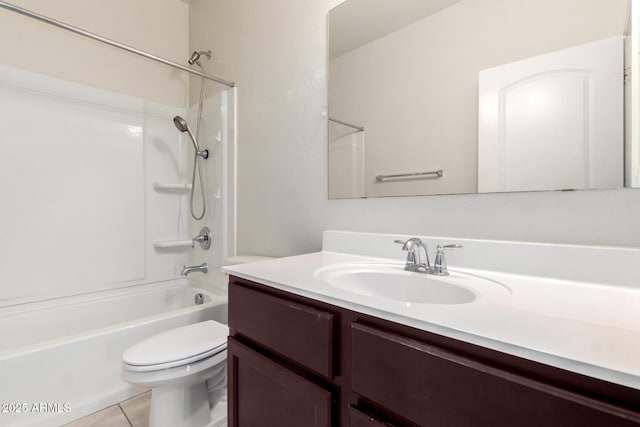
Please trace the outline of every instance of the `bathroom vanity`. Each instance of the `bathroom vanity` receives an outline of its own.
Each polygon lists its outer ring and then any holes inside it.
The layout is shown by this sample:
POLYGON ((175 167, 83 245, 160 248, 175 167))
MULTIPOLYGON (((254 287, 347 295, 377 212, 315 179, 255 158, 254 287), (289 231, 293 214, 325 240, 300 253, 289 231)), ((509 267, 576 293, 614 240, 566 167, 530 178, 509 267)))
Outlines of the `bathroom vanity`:
MULTIPOLYGON (((451 277, 430 285, 458 284, 473 293, 473 300, 431 300, 438 297, 408 291, 404 282, 420 273, 391 273, 378 267, 403 269, 402 252, 391 242, 398 237, 382 235, 355 236, 326 231, 322 252, 229 268, 229 324, 231 331, 228 348, 229 425, 235 427, 260 426, 354 426, 640 426, 640 365, 637 320, 629 322, 624 307, 638 307, 638 289, 623 284, 609 286, 456 267, 451 253, 451 277), (587 304, 595 297, 603 304, 610 302, 602 296, 611 291, 614 297, 624 297, 631 306, 621 301, 611 320, 587 304), (382 273, 393 275, 381 277, 398 293, 383 295, 374 288, 357 289, 359 276, 373 283, 382 273), (570 303, 588 311, 582 320, 573 312, 553 313, 561 308, 565 291, 574 295, 570 303), (491 290, 491 285, 465 281, 465 277, 489 279, 498 289, 491 290), (541 299, 549 298, 554 302, 536 307, 535 294, 541 299), (523 295, 535 305, 525 307, 517 300, 523 295), (352 237, 363 238, 364 246, 348 242, 352 237), (538 286, 531 295, 525 293, 528 286, 538 286), (349 290, 341 289, 342 280, 348 280, 349 290), (558 288, 554 295, 547 291, 549 285, 558 288), (575 286, 585 286, 587 291, 576 291, 575 286), (394 260, 386 256, 398 252, 394 260)), ((511 252, 527 251, 532 257, 536 252, 573 250, 577 248, 525 246, 501 248, 511 252)), ((466 253, 481 248, 492 251, 494 243, 464 240, 466 253)), ((474 254, 457 257, 461 264, 492 263, 474 254)), ((604 256, 597 248, 595 253, 571 257, 584 263, 582 256, 604 256)), ((500 262, 521 268, 507 257, 500 262)))

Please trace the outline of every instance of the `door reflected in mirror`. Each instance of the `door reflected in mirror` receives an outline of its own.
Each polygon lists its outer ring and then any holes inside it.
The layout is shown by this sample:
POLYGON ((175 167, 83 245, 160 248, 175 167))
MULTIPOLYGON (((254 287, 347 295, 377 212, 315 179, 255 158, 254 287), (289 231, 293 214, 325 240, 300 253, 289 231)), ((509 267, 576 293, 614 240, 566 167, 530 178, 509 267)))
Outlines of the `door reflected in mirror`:
POLYGON ((342 198, 523 191, 598 189, 638 187, 640 155, 636 118, 630 112, 637 100, 636 76, 631 71, 638 59, 636 17, 635 0, 388 0, 347 0, 329 12, 329 198, 342 198))

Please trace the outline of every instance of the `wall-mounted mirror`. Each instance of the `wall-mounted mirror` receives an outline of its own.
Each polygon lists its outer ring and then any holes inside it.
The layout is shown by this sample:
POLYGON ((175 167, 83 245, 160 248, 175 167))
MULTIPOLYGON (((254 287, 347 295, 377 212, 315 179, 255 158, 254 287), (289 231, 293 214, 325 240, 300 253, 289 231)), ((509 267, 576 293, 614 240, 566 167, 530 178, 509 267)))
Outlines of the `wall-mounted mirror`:
POLYGON ((640 148, 638 144, 638 119, 631 112, 637 101, 638 77, 630 72, 638 58, 636 0, 347 0, 329 12, 329 198, 341 198, 522 191, 600 189, 640 186, 640 148))

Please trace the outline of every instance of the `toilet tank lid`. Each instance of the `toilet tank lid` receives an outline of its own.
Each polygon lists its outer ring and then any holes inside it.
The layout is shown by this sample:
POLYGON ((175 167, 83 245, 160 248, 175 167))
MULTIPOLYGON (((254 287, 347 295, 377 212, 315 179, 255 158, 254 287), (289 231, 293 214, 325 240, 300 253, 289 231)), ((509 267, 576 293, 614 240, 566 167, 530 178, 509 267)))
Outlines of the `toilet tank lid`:
POLYGON ((222 351, 225 347, 228 334, 228 326, 210 320, 173 329, 148 338, 129 348, 123 355, 123 361, 129 365, 146 366, 174 362, 191 358, 198 355, 206 353, 218 348, 222 351))

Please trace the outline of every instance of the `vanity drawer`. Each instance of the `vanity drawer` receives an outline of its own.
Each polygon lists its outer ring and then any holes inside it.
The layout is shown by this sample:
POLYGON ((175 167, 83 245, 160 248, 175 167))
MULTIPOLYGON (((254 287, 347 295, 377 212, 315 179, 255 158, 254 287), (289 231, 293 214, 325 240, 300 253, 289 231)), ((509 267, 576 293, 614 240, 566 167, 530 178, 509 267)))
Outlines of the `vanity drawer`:
POLYGON ((416 340, 357 323, 351 323, 351 387, 353 391, 375 404, 392 411, 421 426, 474 426, 508 427, 516 425, 520 427, 559 426, 640 426, 640 414, 480 363, 473 360, 416 340))
POLYGON ((243 286, 235 281, 229 285, 229 326, 233 331, 246 337, 273 353, 283 356, 293 362, 308 368, 329 379, 334 377, 334 314, 268 294, 243 286))

